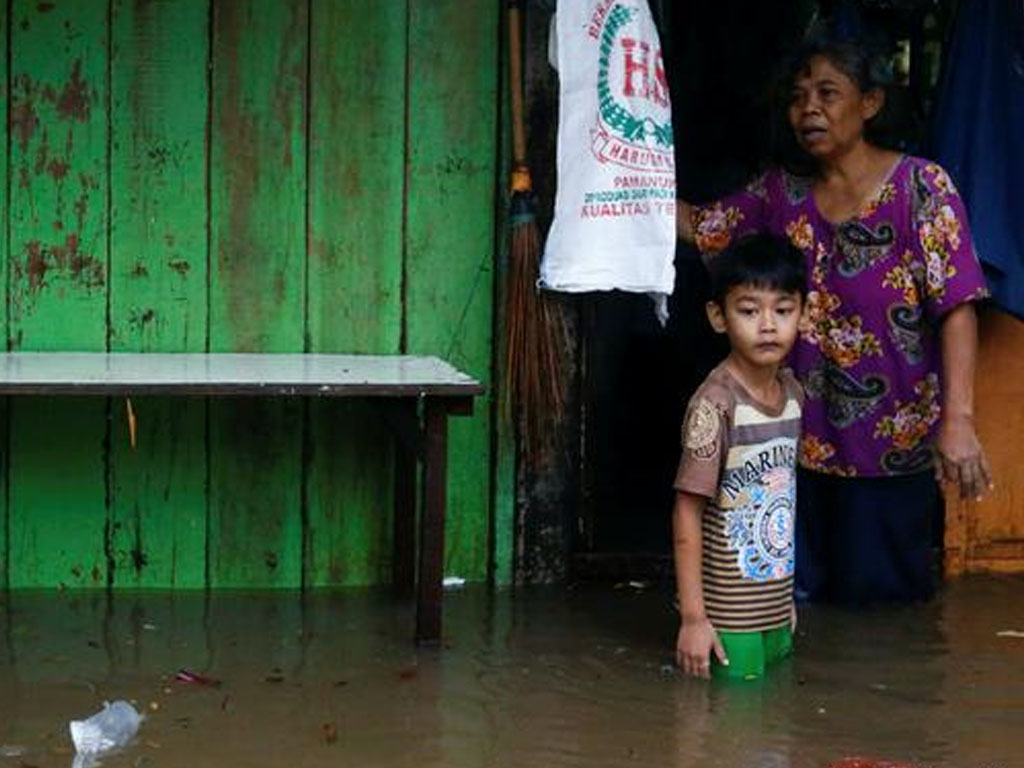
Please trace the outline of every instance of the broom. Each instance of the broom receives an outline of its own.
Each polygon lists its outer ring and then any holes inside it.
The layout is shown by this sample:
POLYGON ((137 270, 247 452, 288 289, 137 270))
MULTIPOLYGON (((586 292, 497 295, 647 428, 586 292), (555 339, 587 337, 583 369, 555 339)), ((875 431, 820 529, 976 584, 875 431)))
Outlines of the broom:
POLYGON ((538 287, 541 240, 536 219, 536 199, 526 158, 521 28, 521 0, 510 0, 508 5, 510 93, 513 148, 510 206, 510 265, 505 310, 505 377, 504 400, 505 413, 517 415, 521 445, 529 466, 535 466, 546 456, 555 425, 560 422, 564 414, 564 371, 560 361, 561 344, 564 332, 561 314, 541 292, 538 287))

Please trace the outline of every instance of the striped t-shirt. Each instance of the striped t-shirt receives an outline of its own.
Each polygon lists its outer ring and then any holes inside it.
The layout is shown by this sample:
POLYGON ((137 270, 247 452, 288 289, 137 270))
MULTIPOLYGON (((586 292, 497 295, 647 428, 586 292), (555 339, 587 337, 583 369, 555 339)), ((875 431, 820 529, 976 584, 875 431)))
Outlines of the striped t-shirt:
POLYGON ((754 400, 722 363, 709 375, 689 403, 682 436, 683 450, 674 485, 676 489, 708 498, 702 518, 702 580, 707 616, 716 629, 728 631, 762 631, 787 625, 791 614, 794 560, 795 475, 803 396, 799 384, 787 369, 778 374, 784 397, 775 411, 754 400))

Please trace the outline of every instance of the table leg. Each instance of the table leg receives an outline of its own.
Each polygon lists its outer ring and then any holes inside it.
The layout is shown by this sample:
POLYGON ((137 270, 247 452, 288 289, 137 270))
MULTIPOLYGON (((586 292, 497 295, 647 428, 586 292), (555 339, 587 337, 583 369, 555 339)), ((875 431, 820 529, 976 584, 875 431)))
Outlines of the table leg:
POLYGON ((418 594, 416 628, 416 642, 436 644, 441 638, 443 560, 444 556, 444 532, 446 501, 447 425, 447 411, 443 399, 427 397, 425 401, 424 416, 424 481, 421 526, 418 594))
MULTIPOLYGON (((415 584, 415 541, 416 497, 418 465, 416 452, 403 434, 397 434, 395 442, 393 543, 393 564, 392 573, 394 590, 401 596, 412 596, 415 584)), ((417 418, 415 400, 403 400, 393 406, 401 411, 397 416, 414 424, 417 418)))

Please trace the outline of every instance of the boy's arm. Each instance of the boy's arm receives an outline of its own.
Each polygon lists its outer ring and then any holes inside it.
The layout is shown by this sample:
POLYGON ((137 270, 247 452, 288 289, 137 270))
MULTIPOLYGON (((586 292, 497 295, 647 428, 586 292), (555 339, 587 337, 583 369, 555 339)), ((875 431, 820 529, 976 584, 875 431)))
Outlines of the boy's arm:
POLYGON ((681 622, 676 645, 676 663, 688 675, 706 678, 710 677, 710 654, 713 650, 720 662, 727 665, 728 661, 720 641, 706 614, 701 577, 702 559, 702 538, 701 519, 706 502, 705 498, 691 493, 677 492, 673 515, 674 560, 681 622))

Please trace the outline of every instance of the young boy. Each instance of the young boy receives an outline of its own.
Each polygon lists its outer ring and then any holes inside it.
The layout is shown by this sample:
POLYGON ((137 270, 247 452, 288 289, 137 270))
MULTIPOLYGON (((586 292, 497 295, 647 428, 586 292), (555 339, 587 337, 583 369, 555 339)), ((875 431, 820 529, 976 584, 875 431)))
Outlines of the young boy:
POLYGON ((759 234, 739 242, 710 262, 712 300, 705 307, 713 330, 727 335, 732 351, 708 376, 689 403, 682 434, 683 450, 674 486, 677 491, 673 517, 674 553, 681 622, 676 645, 677 664, 689 675, 707 678, 711 673, 735 679, 761 678, 767 665, 792 653, 795 485, 795 474, 803 395, 799 385, 782 363, 795 342, 806 296, 804 256, 787 239, 759 234))

